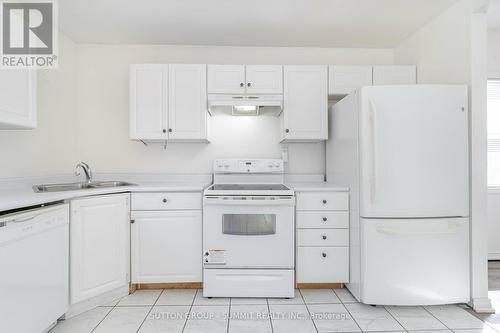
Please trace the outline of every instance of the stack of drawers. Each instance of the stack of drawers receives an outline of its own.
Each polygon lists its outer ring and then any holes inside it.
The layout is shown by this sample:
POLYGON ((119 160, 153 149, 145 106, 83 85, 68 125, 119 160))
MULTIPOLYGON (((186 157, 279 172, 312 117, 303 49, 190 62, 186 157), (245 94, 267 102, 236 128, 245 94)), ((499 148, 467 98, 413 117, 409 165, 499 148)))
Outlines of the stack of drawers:
POLYGON ((349 192, 310 191, 296 192, 297 203, 296 208, 297 246, 297 254, 296 271, 298 284, 311 283, 345 283, 349 281, 349 192))

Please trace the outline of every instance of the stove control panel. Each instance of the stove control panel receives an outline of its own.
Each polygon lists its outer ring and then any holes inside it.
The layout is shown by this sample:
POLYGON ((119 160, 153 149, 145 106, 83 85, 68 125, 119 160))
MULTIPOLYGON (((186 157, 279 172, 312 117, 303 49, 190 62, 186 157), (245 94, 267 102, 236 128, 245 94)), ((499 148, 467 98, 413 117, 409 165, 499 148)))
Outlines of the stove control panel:
POLYGON ((284 173, 284 165, 283 160, 277 159, 223 159, 219 160, 214 160, 214 172, 217 173, 284 173))

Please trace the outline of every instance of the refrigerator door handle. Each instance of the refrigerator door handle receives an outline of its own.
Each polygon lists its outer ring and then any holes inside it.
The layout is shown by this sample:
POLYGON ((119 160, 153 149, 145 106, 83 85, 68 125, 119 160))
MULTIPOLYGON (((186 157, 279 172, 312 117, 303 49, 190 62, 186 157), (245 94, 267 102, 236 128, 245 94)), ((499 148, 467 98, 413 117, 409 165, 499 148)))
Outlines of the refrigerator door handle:
POLYGON ((377 134, 377 111, 376 106, 373 100, 370 100, 369 103, 371 112, 369 117, 370 121, 371 129, 372 140, 371 161, 372 173, 370 179, 370 200, 371 204, 374 204, 377 190, 377 148, 378 144, 377 139, 378 135, 377 134))
POLYGON ((396 228, 378 227, 376 228, 377 232, 388 235, 435 235, 456 234, 459 229, 460 225, 457 223, 449 223, 447 229, 441 229, 419 230, 411 230, 400 228, 401 229, 396 228))

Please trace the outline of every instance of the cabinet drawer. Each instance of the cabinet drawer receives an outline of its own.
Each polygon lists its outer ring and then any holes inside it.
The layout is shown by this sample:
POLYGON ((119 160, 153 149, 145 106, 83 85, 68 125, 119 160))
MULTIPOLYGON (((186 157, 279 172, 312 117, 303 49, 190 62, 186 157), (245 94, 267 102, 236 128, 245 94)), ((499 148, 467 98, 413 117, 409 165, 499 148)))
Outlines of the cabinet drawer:
POLYGON ((323 211, 325 212, 317 211, 316 212, 310 211, 296 211, 296 222, 297 228, 349 228, 349 213, 346 211, 323 211))
POLYGON ((297 254, 297 283, 344 283, 349 282, 349 252, 348 247, 298 247, 297 254))
POLYGON ((301 229, 297 231, 297 246, 347 246, 349 245, 349 229, 301 229))
POLYGON ((132 210, 178 210, 197 209, 201 209, 202 205, 202 198, 201 193, 163 192, 157 192, 153 193, 132 193, 132 197, 131 204, 132 210))
POLYGON ((349 210, 349 197, 347 192, 298 192, 297 195, 297 203, 296 210, 349 210))

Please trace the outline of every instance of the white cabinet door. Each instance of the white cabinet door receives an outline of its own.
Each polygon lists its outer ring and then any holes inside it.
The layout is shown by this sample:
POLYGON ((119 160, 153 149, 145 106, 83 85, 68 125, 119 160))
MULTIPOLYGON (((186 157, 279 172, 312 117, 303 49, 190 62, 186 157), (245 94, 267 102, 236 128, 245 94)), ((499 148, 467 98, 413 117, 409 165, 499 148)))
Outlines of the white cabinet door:
POLYGON ((349 247, 327 247, 317 246, 315 247, 297 247, 297 283, 344 283, 349 282, 349 247))
POLYGON ((35 70, 25 70, 17 69, 15 70, 0 70, 0 129, 32 129, 37 127, 37 76, 35 70))
POLYGON ((283 67, 280 65, 246 65, 246 92, 249 94, 283 94, 283 67))
POLYGON ((400 66, 373 66, 373 85, 388 85, 411 84, 417 84, 416 73, 416 66, 412 65, 402 65, 400 66))
POLYGON ((327 66, 284 66, 284 100, 283 121, 284 141, 312 141, 325 140, 328 138, 327 121, 328 111, 327 70, 327 66))
POLYGON ((241 94, 245 92, 245 65, 208 65, 208 93, 215 94, 219 93, 224 94, 241 94))
POLYGON ((169 139, 207 139, 207 100, 206 77, 206 65, 190 64, 177 64, 169 66, 169 90, 168 106, 169 130, 169 139))
POLYGON ((113 195, 100 196, 71 200, 70 207, 70 301, 73 304, 121 287, 127 286, 129 282, 129 227, 130 223, 129 214, 129 194, 117 194, 113 195))
POLYGON ((168 120, 167 111, 168 105, 167 101, 168 97, 168 65, 132 65, 130 71, 130 138, 138 140, 163 140, 168 138, 168 120))
POLYGON ((372 66, 329 66, 329 95, 347 95, 360 88, 363 86, 368 86, 372 85, 372 66))
POLYGON ((200 210, 191 211, 132 211, 131 244, 132 248, 131 253, 132 283, 151 283, 202 282, 202 219, 200 210))

